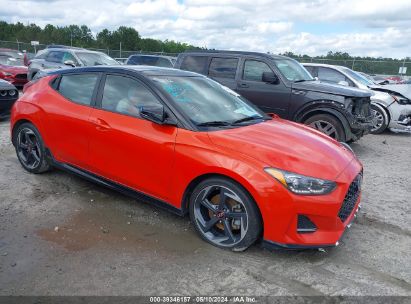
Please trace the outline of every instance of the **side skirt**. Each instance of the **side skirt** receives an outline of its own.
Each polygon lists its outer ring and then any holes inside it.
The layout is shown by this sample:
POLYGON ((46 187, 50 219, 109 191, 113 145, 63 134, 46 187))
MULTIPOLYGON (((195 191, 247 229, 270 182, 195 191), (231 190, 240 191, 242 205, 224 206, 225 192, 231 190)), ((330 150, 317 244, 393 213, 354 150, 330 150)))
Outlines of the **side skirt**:
POLYGON ((95 183, 106 187, 141 201, 168 211, 180 216, 184 216, 185 213, 180 209, 173 206, 167 202, 161 200, 148 195, 125 186, 119 184, 99 176, 93 173, 87 171, 68 164, 59 162, 54 159, 49 151, 48 152, 49 159, 53 166, 57 168, 74 174, 95 183))

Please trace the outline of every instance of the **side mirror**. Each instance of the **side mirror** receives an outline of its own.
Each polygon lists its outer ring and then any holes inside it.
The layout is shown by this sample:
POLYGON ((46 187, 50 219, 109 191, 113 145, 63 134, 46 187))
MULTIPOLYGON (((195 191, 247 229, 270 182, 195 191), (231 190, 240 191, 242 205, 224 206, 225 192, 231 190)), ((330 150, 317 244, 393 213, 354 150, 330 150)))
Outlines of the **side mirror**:
POLYGON ((70 60, 66 60, 65 62, 64 60, 64 65, 71 66, 71 67, 75 67, 76 66, 74 62, 75 61, 70 60))
POLYGON ((172 120, 168 118, 163 105, 157 104, 156 105, 144 106, 143 105, 140 109, 140 116, 145 119, 152 122, 157 124, 168 125, 172 125, 176 126, 177 124, 172 120))
POLYGON ((279 79, 278 79, 277 75, 271 72, 263 72, 262 77, 262 81, 268 83, 272 84, 276 84, 279 83, 279 79))
POLYGON ((344 86, 349 86, 349 83, 346 81, 339 81, 338 84, 344 86))

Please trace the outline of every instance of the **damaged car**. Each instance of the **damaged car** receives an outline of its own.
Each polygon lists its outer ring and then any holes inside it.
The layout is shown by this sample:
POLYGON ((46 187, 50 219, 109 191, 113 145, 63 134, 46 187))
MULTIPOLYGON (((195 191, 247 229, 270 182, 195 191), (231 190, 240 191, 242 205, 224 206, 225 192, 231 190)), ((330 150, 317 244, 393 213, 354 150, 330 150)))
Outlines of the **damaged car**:
POLYGON ((377 85, 358 73, 346 67, 323 64, 307 63, 302 64, 309 70, 313 77, 317 77, 320 81, 328 83, 337 84, 347 87, 353 87, 369 91, 372 94, 371 99, 372 102, 371 107, 374 118, 371 133, 378 134, 384 132, 387 128, 395 132, 411 132, 411 93, 405 84, 404 89, 399 85, 385 85, 383 86, 377 85))
POLYGON ((274 113, 283 118, 308 125, 339 141, 346 142, 357 140, 369 132, 372 126, 372 117, 370 103, 370 92, 354 88, 342 87, 337 85, 322 83, 313 78, 310 74, 300 63, 288 57, 254 52, 224 51, 202 51, 185 52, 179 55, 175 67, 184 70, 200 73, 209 77, 243 96, 267 113, 274 113))

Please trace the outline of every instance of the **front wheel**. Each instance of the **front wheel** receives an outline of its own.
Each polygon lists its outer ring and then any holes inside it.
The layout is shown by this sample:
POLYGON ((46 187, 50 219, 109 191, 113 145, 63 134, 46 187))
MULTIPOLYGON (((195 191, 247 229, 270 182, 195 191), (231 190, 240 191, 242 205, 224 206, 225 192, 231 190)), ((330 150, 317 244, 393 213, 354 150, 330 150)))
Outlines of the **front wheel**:
POLYGON ((194 190, 190 198, 190 217, 196 230, 203 239, 215 246, 222 248, 230 249, 234 251, 243 251, 253 244, 259 236, 261 231, 262 223, 259 211, 253 200, 247 192, 238 184, 228 179, 215 177, 208 179, 200 183, 194 190))
POLYGON ((371 111, 373 115, 374 119, 373 120, 373 125, 371 130, 370 133, 375 134, 379 134, 383 132, 387 128, 389 121, 388 122, 388 117, 386 113, 382 107, 372 104, 371 105, 371 111))
POLYGON ((345 142, 346 140, 344 128, 341 122, 335 117, 331 115, 327 114, 318 114, 310 117, 303 123, 329 136, 338 141, 345 142))

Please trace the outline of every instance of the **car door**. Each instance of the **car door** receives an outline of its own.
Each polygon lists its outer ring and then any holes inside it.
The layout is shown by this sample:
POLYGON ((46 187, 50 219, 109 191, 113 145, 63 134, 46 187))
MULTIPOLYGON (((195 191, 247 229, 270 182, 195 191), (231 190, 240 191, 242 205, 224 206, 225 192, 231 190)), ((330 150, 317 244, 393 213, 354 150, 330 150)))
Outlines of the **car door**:
POLYGON ((132 77, 120 74, 107 74, 100 89, 98 106, 92 112, 90 118, 94 126, 90 142, 90 165, 95 173, 118 183, 166 201, 169 194, 168 187, 172 173, 175 141, 178 129, 174 126, 157 124, 141 118, 138 109, 143 106, 156 104, 161 102, 154 92, 140 80, 132 77))
POLYGON ((225 86, 231 88, 229 89, 235 90, 237 86, 235 79, 239 62, 239 58, 227 57, 229 58, 221 57, 211 57, 208 69, 208 77, 213 79, 225 86))
POLYGON ((242 63, 242 67, 238 76, 237 86, 236 91, 245 97, 266 112, 275 113, 284 118, 288 118, 289 99, 290 97, 291 89, 284 85, 279 76, 279 82, 275 84, 267 83, 262 81, 263 72, 275 73, 271 67, 265 62, 261 60, 252 58, 245 58, 242 63))
POLYGON ((88 159, 89 137, 93 127, 89 120, 89 116, 94 102, 97 90, 97 85, 101 77, 101 73, 91 73, 73 74, 64 74, 55 80, 52 85, 54 89, 42 104, 44 111, 48 114, 46 119, 43 122, 47 128, 48 140, 52 154, 58 161, 71 164, 83 168, 87 169, 88 159))

